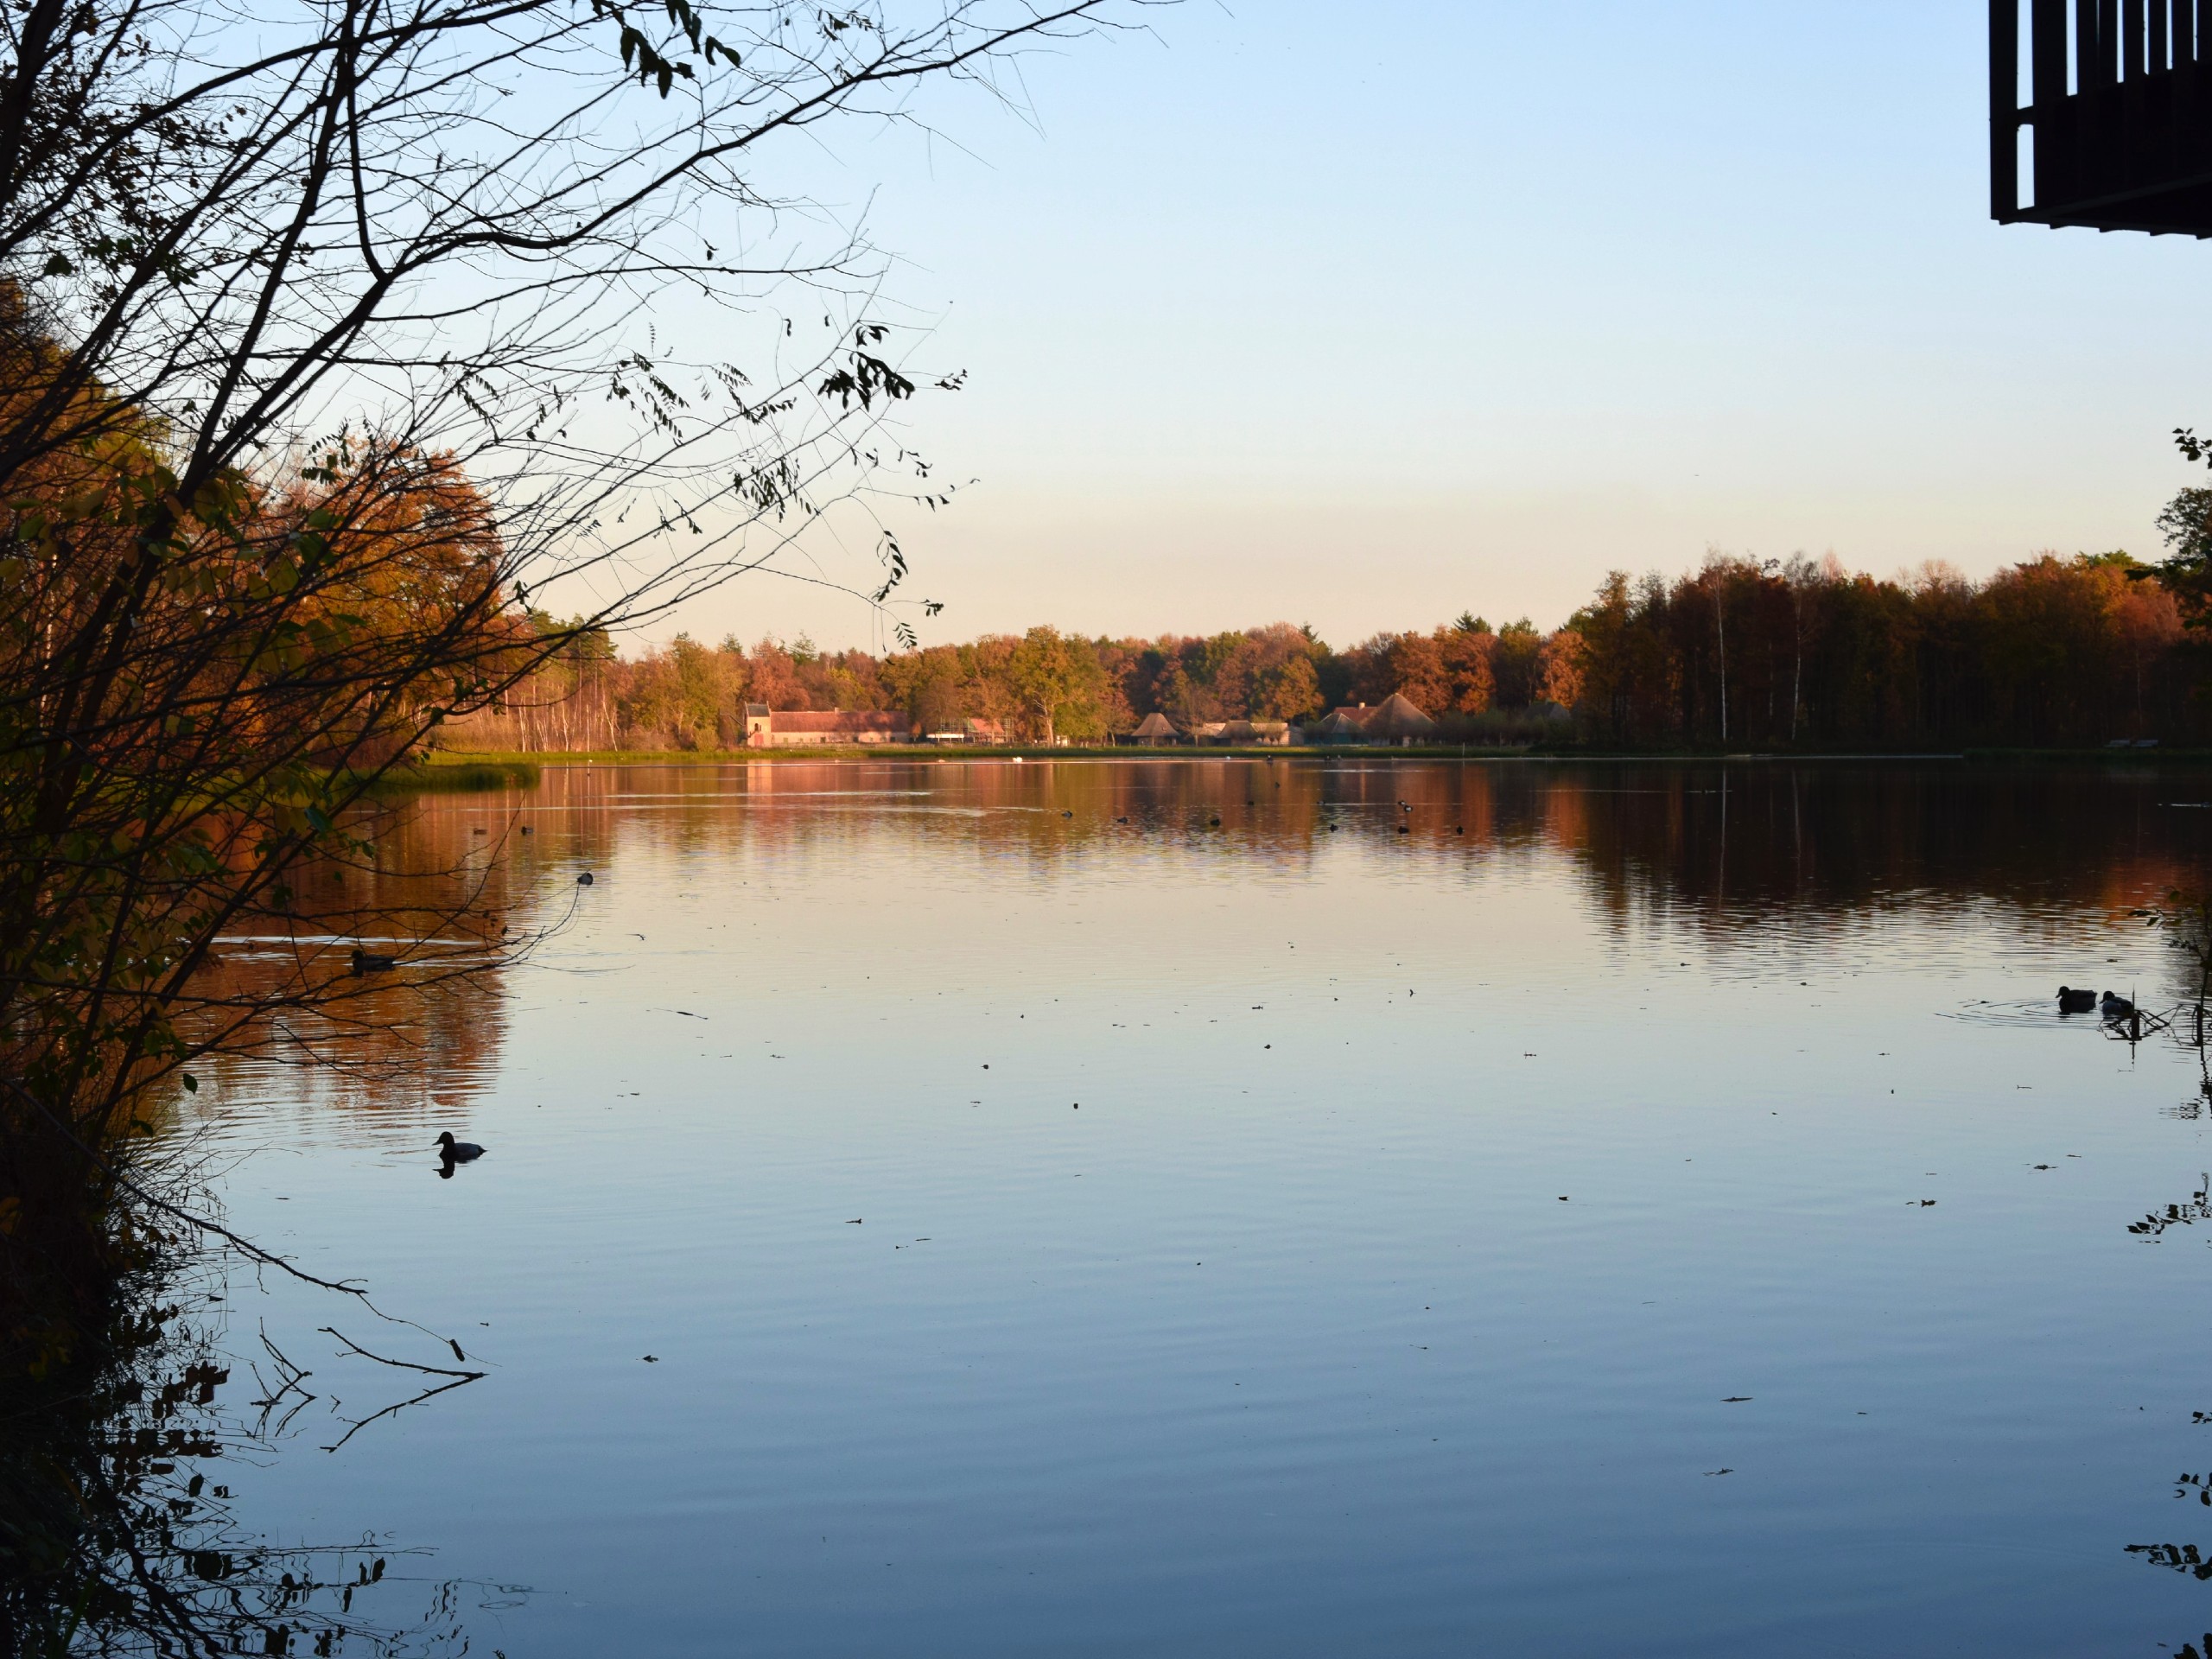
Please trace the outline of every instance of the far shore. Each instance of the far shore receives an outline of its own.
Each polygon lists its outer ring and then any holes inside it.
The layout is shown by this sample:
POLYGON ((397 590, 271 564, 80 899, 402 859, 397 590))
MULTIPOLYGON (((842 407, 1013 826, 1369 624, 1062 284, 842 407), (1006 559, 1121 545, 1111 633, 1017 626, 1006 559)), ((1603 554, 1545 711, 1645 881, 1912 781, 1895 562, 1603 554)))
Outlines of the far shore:
POLYGON ((410 774, 450 771, 534 772, 545 768, 620 766, 719 766, 797 762, 941 761, 1025 763, 1061 761, 1344 760, 1348 760, 1770 764, 1819 763, 2087 764, 2133 766, 2212 765, 2212 749, 1974 748, 1939 752, 1648 750, 1433 744, 1403 747, 1366 746, 1077 747, 886 745, 813 746, 754 749, 501 752, 435 751, 410 774))

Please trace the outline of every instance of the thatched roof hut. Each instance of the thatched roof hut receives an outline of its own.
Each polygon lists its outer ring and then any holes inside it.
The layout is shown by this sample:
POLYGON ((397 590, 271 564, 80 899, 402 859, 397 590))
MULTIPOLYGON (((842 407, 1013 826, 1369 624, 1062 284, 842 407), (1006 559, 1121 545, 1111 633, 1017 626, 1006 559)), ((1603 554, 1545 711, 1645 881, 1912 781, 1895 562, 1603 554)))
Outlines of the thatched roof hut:
POLYGON ((1340 707, 1303 729, 1307 743, 1346 743, 1363 741, 1365 719, 1373 711, 1362 705, 1357 708, 1340 707))
POLYGON ((1154 745, 1179 741, 1180 734, 1165 715, 1156 711, 1147 715, 1132 734, 1133 741, 1141 744, 1154 745))
POLYGON ((1437 722, 1403 696, 1395 692, 1370 713, 1363 723, 1363 734, 1370 740, 1388 742, 1408 742, 1434 738, 1438 730, 1437 722))
POLYGON ((1205 741, 1232 746, 1283 745, 1288 741, 1289 724, 1281 721, 1255 721, 1238 719, 1224 721, 1205 733, 1205 741))

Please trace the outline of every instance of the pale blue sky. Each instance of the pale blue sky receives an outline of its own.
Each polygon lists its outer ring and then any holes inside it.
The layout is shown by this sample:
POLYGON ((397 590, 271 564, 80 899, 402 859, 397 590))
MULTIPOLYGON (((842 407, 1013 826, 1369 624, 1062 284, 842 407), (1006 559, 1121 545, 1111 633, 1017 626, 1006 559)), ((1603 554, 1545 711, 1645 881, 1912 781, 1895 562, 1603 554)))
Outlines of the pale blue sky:
MULTIPOLYGON (((925 637, 952 639, 1045 621, 1087 632, 1199 632, 1281 618, 1310 621, 1334 643, 1476 609, 1560 621, 1610 567, 1684 569, 1712 545, 1763 556, 1826 551, 1881 574, 1934 556, 1979 575, 2042 548, 2153 550, 2156 510, 2192 474, 2171 454, 2169 429, 2212 418, 2202 301, 2212 252, 2192 241, 1996 226, 1986 219, 1985 14, 1977 3, 1522 4, 1195 1, 1153 15, 1153 33, 1081 42, 1024 66, 1034 126, 971 96, 931 105, 945 138, 845 137, 820 188, 869 212, 874 238, 903 259, 891 290, 938 327, 924 360, 971 372, 968 391, 927 405, 912 432, 949 478, 978 480, 949 513, 900 519, 918 591, 949 603, 925 637)), ((871 642, 861 607, 755 577, 687 613, 697 632, 810 632, 825 645, 871 642)))

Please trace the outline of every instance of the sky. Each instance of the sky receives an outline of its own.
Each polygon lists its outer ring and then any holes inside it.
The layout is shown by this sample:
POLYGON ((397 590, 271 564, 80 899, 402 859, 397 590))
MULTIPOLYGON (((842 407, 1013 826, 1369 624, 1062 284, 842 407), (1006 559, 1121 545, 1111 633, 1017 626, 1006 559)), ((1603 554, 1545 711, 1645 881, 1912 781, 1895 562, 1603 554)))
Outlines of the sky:
MULTIPOLYGON (((1279 620, 1309 623, 1333 645, 1476 612, 1557 626, 1611 569, 1683 571, 1713 548, 1761 557, 1827 553, 1877 575, 1942 558, 1977 576, 2043 550, 2156 551, 2158 507, 2197 475, 2172 450, 2171 428, 2212 421, 2204 293, 2212 253, 2192 240, 1997 226, 1987 218, 1986 9, 1970 0, 1529 4, 1193 0, 1143 14, 1147 27, 1026 58, 1012 105, 972 92, 933 99, 925 124, 827 137, 803 183, 896 257, 887 286, 920 367, 968 372, 965 389, 917 405, 903 433, 959 491, 944 512, 884 508, 915 569, 906 590, 946 607, 918 626, 926 643, 1049 624, 1090 635, 1207 632, 1279 620)), ((654 631, 880 646, 886 630, 856 600, 757 574, 696 601, 654 631)), ((792 569, 863 582, 873 567, 823 543, 792 569)))

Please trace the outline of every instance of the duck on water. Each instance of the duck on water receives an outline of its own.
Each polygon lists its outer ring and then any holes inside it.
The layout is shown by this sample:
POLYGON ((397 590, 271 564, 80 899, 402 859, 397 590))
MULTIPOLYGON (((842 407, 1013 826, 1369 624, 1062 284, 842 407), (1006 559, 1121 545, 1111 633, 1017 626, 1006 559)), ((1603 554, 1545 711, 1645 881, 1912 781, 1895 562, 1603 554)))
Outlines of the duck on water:
POLYGON ((483 1156, 486 1148, 478 1144, 459 1141, 448 1132, 442 1132, 437 1139, 441 1159, 448 1164, 471 1161, 483 1156))
POLYGON ((2060 1011, 2065 1014, 2096 1012, 2106 1021, 2124 1020, 2138 1012, 2132 1001, 2109 990, 2101 994, 2087 989, 2077 989, 2062 985, 2058 994, 2060 1011))

